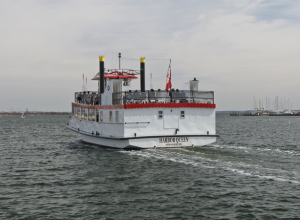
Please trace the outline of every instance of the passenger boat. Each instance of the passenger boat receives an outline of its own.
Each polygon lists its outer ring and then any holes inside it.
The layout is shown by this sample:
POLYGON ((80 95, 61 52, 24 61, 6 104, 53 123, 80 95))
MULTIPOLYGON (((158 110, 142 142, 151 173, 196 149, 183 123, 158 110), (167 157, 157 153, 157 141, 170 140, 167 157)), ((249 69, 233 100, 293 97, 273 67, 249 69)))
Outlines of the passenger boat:
POLYGON ((72 102, 72 113, 67 128, 80 134, 82 141, 88 143, 107 147, 125 149, 168 148, 201 146, 210 144, 216 141, 216 105, 214 102, 214 91, 198 91, 198 80, 195 78, 189 82, 189 90, 168 89, 167 90, 145 90, 145 57, 140 58, 140 70, 108 69, 104 69, 104 56, 100 56, 99 61, 100 71, 92 80, 98 80, 98 91, 89 92, 91 91, 75 92, 74 102, 72 102), (132 80, 137 80, 139 75, 140 81, 140 86, 139 90, 132 90, 130 86, 132 80))

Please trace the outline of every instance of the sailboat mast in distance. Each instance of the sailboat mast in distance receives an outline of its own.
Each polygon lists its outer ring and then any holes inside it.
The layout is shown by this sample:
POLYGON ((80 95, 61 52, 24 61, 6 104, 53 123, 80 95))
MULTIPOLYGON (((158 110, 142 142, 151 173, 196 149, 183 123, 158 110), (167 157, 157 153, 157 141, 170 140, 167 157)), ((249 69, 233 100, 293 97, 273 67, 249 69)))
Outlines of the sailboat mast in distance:
POLYGON ((152 78, 152 73, 150 73, 150 89, 153 89, 152 78))

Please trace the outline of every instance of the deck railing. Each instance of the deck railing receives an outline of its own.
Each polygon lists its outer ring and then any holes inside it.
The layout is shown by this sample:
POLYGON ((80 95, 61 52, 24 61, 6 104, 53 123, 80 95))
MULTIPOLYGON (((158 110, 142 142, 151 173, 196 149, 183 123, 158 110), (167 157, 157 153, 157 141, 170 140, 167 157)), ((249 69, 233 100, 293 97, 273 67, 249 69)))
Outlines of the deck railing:
POLYGON ((101 102, 101 95, 96 91, 87 91, 85 92, 75 92, 75 102, 78 103, 92 105, 99 105, 101 102))
MULTIPOLYGON (((133 103, 154 103, 152 102, 164 103, 210 103, 214 104, 214 91, 198 91, 196 92, 188 90, 174 90, 168 91, 154 90, 150 90, 143 92, 137 90, 133 91, 129 90, 130 91, 125 91, 112 93, 112 101, 113 105, 133 103)), ((95 105, 99 105, 101 102, 101 96, 96 92, 75 92, 75 102, 84 104, 95 105)))

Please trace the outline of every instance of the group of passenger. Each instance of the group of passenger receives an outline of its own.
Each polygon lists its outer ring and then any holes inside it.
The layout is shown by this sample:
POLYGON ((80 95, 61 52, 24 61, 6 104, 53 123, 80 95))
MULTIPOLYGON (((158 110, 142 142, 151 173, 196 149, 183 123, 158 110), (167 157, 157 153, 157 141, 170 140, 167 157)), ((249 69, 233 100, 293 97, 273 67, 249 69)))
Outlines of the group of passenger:
POLYGON ((77 93, 76 102, 81 104, 85 104, 96 105, 100 103, 100 99, 101 95, 100 97, 96 92, 92 92, 86 91, 88 92, 81 92, 77 93))
MULTIPOLYGON (((196 103, 209 103, 211 102, 206 100, 198 97, 187 97, 180 95, 176 95, 170 91, 171 92, 167 93, 165 91, 158 94, 152 94, 150 93, 155 91, 151 89, 148 97, 145 92, 132 91, 113 94, 113 105, 117 104, 142 103, 191 103, 189 102, 196 103)), ((101 102, 101 95, 96 92, 91 92, 87 91, 86 93, 85 91, 83 92, 76 93, 75 98, 76 102, 81 104, 94 105, 99 105, 101 102)), ((180 92, 177 88, 176 92, 180 92)), ((160 92, 160 90, 157 91, 160 92)))

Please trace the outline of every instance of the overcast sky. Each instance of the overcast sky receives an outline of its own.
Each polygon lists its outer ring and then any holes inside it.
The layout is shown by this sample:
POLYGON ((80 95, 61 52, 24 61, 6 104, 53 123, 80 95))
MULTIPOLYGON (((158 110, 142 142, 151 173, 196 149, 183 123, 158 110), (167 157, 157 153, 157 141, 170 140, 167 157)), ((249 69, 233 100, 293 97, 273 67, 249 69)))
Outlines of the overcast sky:
POLYGON ((123 58, 132 58, 137 60, 122 60, 121 64, 123 68, 139 69, 139 57, 146 57, 146 90, 150 87, 149 75, 153 74, 153 89, 164 89, 169 61, 155 61, 150 59, 172 59, 172 83, 174 88, 181 88, 184 82, 196 77, 199 81, 199 90, 215 90, 215 102, 218 110, 240 110, 253 109, 253 98, 263 101, 265 108, 266 97, 273 103, 276 96, 290 104, 295 109, 300 107, 299 87, 300 75, 300 1, 296 0, 155 0, 148 1, 134 0, 25 0, 0 0, 0 75, 0 111, 21 110, 70 111, 75 91, 81 91, 83 73, 88 79, 88 90, 97 90, 97 82, 89 80, 99 71, 99 55, 105 55, 105 68, 118 68, 118 53, 121 52, 123 58))

